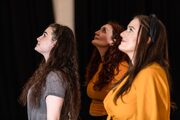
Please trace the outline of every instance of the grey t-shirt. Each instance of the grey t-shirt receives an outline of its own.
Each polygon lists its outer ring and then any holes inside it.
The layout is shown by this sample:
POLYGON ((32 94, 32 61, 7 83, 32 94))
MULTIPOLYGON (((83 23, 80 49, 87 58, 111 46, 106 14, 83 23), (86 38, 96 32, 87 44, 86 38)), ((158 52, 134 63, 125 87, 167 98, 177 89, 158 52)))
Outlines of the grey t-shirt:
POLYGON ((31 89, 29 90, 27 98, 27 108, 28 116, 28 120, 47 120, 47 113, 46 102, 46 98, 48 95, 52 95, 57 96, 63 98, 64 98, 65 94, 66 87, 65 86, 62 82, 63 81, 61 75, 59 79, 58 75, 54 72, 50 72, 47 76, 46 80, 46 84, 44 88, 43 87, 43 91, 40 101, 40 106, 38 108, 34 108, 30 105, 31 89))

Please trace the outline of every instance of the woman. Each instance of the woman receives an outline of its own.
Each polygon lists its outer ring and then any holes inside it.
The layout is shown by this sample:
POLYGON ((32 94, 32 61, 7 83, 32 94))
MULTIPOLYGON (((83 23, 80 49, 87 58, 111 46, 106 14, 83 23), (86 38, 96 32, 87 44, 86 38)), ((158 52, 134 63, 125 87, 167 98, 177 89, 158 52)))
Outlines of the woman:
POLYGON ((87 87, 87 92, 88 96, 92 99, 91 102, 90 106, 89 113, 91 117, 90 120, 105 120, 107 116, 107 114, 104 108, 103 101, 106 95, 112 87, 125 73, 127 71, 128 65, 126 61, 127 56, 122 52, 118 50, 118 45, 120 44, 121 40, 120 33, 124 30, 122 26, 121 27, 118 23, 112 22, 110 22, 104 25, 97 31, 95 33, 94 39, 92 40, 92 44, 96 47, 93 53, 90 61, 87 68, 86 75, 86 79, 88 84, 87 87))
POLYGON ((76 43, 74 35, 71 29, 66 26, 54 23, 49 25, 49 26, 40 37, 37 38, 37 44, 35 48, 36 51, 43 55, 44 58, 38 68, 27 83, 24 88, 20 97, 20 101, 23 105, 27 105, 28 119, 31 120, 77 120, 79 112, 80 102, 79 82, 78 67, 77 60, 76 43))
POLYGON ((130 22, 125 31, 120 34, 122 38, 122 42, 119 46, 119 49, 124 52, 128 55, 130 59, 129 64, 129 68, 126 75, 117 83, 116 87, 109 92, 104 101, 104 103, 108 116, 107 120, 166 120, 170 119, 170 82, 169 71, 168 48, 168 43, 167 38, 166 29, 162 22, 154 15, 148 16, 143 15, 139 15, 134 17, 134 19, 130 22))

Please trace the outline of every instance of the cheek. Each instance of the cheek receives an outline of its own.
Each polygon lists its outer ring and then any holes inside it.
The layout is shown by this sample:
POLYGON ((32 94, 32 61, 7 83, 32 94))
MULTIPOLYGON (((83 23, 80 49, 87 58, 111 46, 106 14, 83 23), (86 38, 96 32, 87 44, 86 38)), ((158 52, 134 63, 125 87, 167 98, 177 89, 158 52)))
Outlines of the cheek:
POLYGON ((113 44, 113 40, 110 38, 106 41, 110 44, 113 44))
POLYGON ((48 52, 52 49, 52 45, 49 43, 43 43, 43 45, 42 43, 40 47, 41 51, 48 52))
POLYGON ((137 41, 133 40, 128 43, 129 45, 129 49, 132 51, 134 51, 136 47, 136 42, 137 41))
POLYGON ((106 36, 105 35, 104 40, 107 44, 112 44, 113 42, 112 38, 110 37, 112 36, 106 36))
POLYGON ((136 40, 138 40, 134 37, 133 36, 130 42, 131 45, 135 47, 136 45, 136 40))
POLYGON ((128 39, 127 41, 122 41, 118 48, 120 48, 118 49, 125 51, 123 50, 128 51, 133 51, 135 48, 136 44, 133 40, 132 42, 132 39, 128 39))

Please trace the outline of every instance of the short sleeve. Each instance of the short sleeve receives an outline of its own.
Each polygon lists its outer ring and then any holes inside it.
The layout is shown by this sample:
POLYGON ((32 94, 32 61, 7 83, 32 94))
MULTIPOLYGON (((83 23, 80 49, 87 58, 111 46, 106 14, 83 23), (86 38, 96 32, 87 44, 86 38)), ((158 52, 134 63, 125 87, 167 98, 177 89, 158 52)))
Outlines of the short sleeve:
POLYGON ((46 80, 45 93, 44 95, 45 99, 48 95, 52 95, 57 96, 63 98, 64 98, 66 89, 64 82, 63 84, 63 79, 61 75, 54 72, 50 72, 47 76, 46 80))

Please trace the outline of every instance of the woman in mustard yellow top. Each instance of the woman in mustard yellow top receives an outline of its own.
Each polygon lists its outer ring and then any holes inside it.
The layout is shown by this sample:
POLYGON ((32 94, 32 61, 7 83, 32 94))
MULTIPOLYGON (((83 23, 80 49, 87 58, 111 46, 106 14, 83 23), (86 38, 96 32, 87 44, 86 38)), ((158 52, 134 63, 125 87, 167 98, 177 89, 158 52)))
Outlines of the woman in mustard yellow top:
POLYGON ((104 108, 103 101, 105 97, 112 87, 125 73, 127 71, 128 65, 126 61, 127 57, 123 52, 119 51, 118 46, 120 44, 121 40, 120 34, 124 29, 119 24, 112 22, 110 22, 104 25, 97 31, 95 33, 94 39, 92 40, 92 44, 96 47, 93 53, 90 61, 88 65, 86 73, 87 87, 87 92, 88 96, 92 99, 91 102, 90 106, 89 113, 91 117, 89 120, 104 120, 107 118, 107 114, 104 108))
POLYGON ((170 83, 169 74, 168 47, 168 43, 167 38, 166 29, 162 22, 154 15, 147 16, 143 15, 139 15, 134 17, 134 18, 128 25, 126 30, 120 34, 122 38, 122 42, 119 46, 119 49, 124 52, 128 55, 131 61, 129 63, 129 68, 126 74, 108 94, 104 100, 104 105, 107 112, 108 116, 107 120, 170 120, 170 89, 169 85, 170 83))

